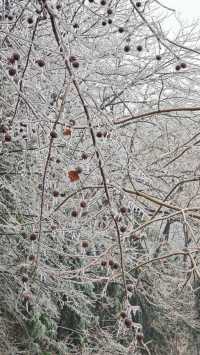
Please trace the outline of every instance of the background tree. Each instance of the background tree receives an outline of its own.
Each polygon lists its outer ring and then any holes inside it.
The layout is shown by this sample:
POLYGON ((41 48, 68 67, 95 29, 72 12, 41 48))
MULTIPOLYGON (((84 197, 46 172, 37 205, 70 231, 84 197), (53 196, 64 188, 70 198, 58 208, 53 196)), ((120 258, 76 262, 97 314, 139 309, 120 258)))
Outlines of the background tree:
POLYGON ((1 110, 1 206, 0 224, 1 262, 1 348, 4 354, 91 354, 198 354, 199 310, 199 201, 199 94, 199 30, 198 26, 182 27, 174 39, 165 26, 173 12, 157 1, 61 1, 22 1, 18 2, 2 1, 0 30, 1 50, 0 70, 1 80, 0 104, 1 110))

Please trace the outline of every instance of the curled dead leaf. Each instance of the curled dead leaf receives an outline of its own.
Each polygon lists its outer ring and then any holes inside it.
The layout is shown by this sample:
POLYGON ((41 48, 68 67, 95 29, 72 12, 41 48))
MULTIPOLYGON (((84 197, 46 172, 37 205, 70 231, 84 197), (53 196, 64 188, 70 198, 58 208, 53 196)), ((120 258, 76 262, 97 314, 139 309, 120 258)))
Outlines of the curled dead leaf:
POLYGON ((63 131, 64 136, 71 136, 71 129, 67 127, 65 127, 63 131))
POLYGON ((79 174, 76 170, 72 170, 68 172, 68 176, 71 182, 74 182, 79 180, 79 174))

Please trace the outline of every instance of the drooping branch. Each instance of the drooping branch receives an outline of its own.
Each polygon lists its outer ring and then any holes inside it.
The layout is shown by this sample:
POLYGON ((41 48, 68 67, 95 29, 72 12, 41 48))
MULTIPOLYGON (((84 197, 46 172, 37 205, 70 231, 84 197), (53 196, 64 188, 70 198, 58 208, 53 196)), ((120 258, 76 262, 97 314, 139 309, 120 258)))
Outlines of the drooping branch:
POLYGON ((179 112, 196 112, 200 111, 200 107, 179 107, 175 108, 168 108, 160 110, 157 110, 145 113, 130 117, 130 116, 123 118, 119 118, 114 121, 114 124, 121 127, 124 127, 130 124, 135 123, 136 120, 144 119, 152 116, 161 115, 166 113, 179 112))

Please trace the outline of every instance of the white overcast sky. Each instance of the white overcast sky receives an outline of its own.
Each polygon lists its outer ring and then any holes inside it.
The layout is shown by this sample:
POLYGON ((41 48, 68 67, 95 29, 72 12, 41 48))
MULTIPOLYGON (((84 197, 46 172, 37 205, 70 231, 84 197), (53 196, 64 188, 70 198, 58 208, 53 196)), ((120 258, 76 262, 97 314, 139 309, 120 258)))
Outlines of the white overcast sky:
POLYGON ((174 39, 173 38, 180 30, 182 26, 189 26, 193 24, 200 26, 200 0, 158 0, 160 3, 171 9, 176 10, 176 12, 175 13, 171 12, 170 18, 169 16, 164 24, 164 22, 162 23, 163 29, 167 30, 168 32, 168 38, 174 39))
POLYGON ((184 18, 184 20, 191 22, 194 19, 200 19, 200 0, 161 0, 161 3, 176 10, 177 10, 178 15, 182 15, 180 16, 184 18))

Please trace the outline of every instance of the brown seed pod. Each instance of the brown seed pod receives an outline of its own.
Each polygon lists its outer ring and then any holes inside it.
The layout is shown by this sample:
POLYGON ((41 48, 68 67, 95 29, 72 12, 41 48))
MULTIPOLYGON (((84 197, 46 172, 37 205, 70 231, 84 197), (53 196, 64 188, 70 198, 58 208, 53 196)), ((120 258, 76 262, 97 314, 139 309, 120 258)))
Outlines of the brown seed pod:
POLYGON ((108 19, 108 24, 112 24, 112 19, 108 19))
POLYGON ((114 262, 111 258, 108 262, 108 263, 111 268, 114 264, 114 262))
POLYGON ((36 261, 36 256, 32 254, 30 255, 29 256, 29 261, 34 261, 32 262, 36 261))
POLYGON ((127 208, 123 206, 123 207, 120 208, 120 212, 123 214, 125 214, 127 212, 127 208))
POLYGON ((123 311, 120 313, 120 317, 124 319, 128 316, 127 315, 125 311, 123 311))
POLYGON ((28 17, 27 20, 28 24, 33 24, 33 22, 34 22, 32 17, 28 17))
POLYGON ((81 209, 82 208, 86 208, 87 206, 86 202, 85 201, 81 201, 80 204, 81 209))
POLYGON ((72 218, 73 217, 77 217, 78 216, 78 212, 75 210, 74 209, 71 213, 72 218))
POLYGON ((100 4, 103 6, 107 5, 106 4, 106 1, 105 0, 101 0, 100 4))
POLYGON ((141 5, 141 2, 136 2, 136 7, 139 7, 137 8, 141 7, 142 3, 141 5))
POLYGON ((144 48, 140 45, 139 45, 136 47, 137 51, 141 52, 143 49, 144 48))
POLYGON ((101 266, 104 267, 108 266, 107 265, 107 262, 104 260, 101 261, 101 266))
POLYGON ((129 318, 125 318, 124 321, 125 326, 128 328, 130 328, 132 326, 132 322, 129 318))
POLYGON ((54 138, 52 139, 57 138, 57 132, 54 130, 50 132, 51 139, 52 138, 54 138))
POLYGON ((56 197, 60 196, 59 195, 59 192, 55 190, 53 192, 53 196, 56 197))
POLYGON ((107 10, 107 14, 110 15, 113 13, 112 9, 108 8, 107 10))
POLYGON ((39 59, 35 61, 37 62, 35 63, 37 63, 39 67, 44 67, 45 65, 45 61, 43 59, 39 59))
POLYGON ((97 137, 100 138, 101 138, 103 134, 102 133, 101 131, 98 131, 96 134, 97 137))
POLYGON ((82 248, 85 248, 83 249, 88 248, 89 244, 88 241, 82 241, 82 248))
POLYGON ((22 282, 24 283, 28 282, 28 278, 29 279, 27 274, 24 274, 22 277, 22 282))
POLYGON ((106 26, 107 22, 105 20, 103 21, 102 22, 102 26, 106 26))
POLYGON ((88 156, 87 154, 83 152, 81 156, 82 159, 85 160, 89 157, 88 156))
POLYGON ((79 27, 78 23, 74 23, 73 26, 74 29, 80 28, 79 27))
POLYGON ((125 52, 129 52, 131 49, 132 48, 128 45, 125 45, 124 50, 125 52))
POLYGON ((156 55, 156 60, 160 61, 162 59, 161 56, 162 55, 156 55))
POLYGON ((120 229, 121 233, 124 233, 126 231, 126 227, 125 226, 121 226, 120 229))
POLYGON ((118 30, 119 33, 123 33, 124 32, 124 28, 123 27, 119 27, 118 30))
POLYGON ((37 238, 37 234, 35 233, 31 233, 30 235, 30 239, 31 241, 35 241, 37 238))
POLYGON ((12 57, 13 57, 15 61, 17 61, 21 58, 20 57, 19 53, 15 52, 16 53, 13 53, 12 57))
POLYGON ((179 71, 181 68, 181 66, 180 65, 176 65, 175 69, 177 70, 175 71, 179 71))
POLYGON ((72 65, 74 68, 79 68, 79 62, 75 61, 74 62, 73 60, 72 65))
POLYGON ((9 68, 8 72, 10 76, 15 76, 16 74, 16 69, 14 68, 9 68))
POLYGON ((112 266, 112 269, 115 270, 119 269, 119 264, 115 262, 114 263, 112 266))
POLYGON ((7 132, 7 128, 3 125, 0 125, 0 133, 6 133, 7 132))
POLYGON ((183 62, 184 63, 179 64, 181 65, 181 68, 185 69, 187 66, 187 64, 183 62))
POLYGON ((5 133, 5 137, 4 135, 5 142, 11 142, 12 138, 10 134, 9 133, 5 133))

